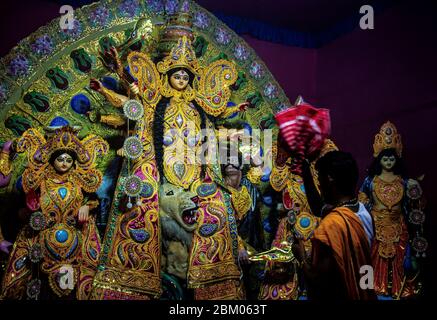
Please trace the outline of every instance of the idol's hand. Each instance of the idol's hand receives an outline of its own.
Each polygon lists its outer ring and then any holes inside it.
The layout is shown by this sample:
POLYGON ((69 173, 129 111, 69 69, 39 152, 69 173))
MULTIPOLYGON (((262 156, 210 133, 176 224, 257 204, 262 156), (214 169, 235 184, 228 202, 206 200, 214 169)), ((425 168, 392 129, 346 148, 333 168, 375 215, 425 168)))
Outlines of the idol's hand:
POLYGON ((249 102, 245 102, 240 104, 239 103, 238 107, 240 111, 246 111, 250 104, 249 102))
POLYGON ((119 73, 122 69, 121 61, 120 60, 117 49, 114 47, 112 47, 108 50, 103 51, 105 52, 100 52, 100 58, 105 67, 112 71, 113 72, 119 73))
POLYGON ((80 224, 88 222, 89 218, 89 207, 90 206, 86 205, 79 208, 79 212, 78 219, 80 224))
POLYGON ((92 110, 86 113, 86 114, 91 122, 94 123, 99 122, 101 118, 101 115, 99 111, 97 110, 92 110))
POLYGON ((90 87, 91 89, 96 91, 100 93, 102 92, 102 83, 98 80, 94 78, 91 78, 90 81, 90 87))
POLYGON ((239 262, 243 265, 246 265, 250 263, 249 257, 246 249, 240 249, 238 254, 238 258, 239 262))
POLYGON ((116 152, 118 156, 123 157, 125 156, 124 150, 125 149, 121 148, 116 151, 116 152))
POLYGON ((0 241, 0 251, 5 253, 8 254, 10 253, 9 248, 9 247, 13 246, 11 245, 13 244, 5 240, 1 240, 3 241, 0 241))

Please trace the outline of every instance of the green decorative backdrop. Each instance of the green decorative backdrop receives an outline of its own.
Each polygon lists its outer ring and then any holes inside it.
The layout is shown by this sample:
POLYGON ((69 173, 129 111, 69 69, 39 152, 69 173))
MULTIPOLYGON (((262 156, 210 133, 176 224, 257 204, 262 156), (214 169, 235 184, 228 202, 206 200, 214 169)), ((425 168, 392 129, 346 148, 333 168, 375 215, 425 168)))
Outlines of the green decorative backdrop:
MULTIPOLYGON (((120 131, 98 123, 91 123, 85 113, 91 110, 99 110, 105 113, 118 112, 99 95, 89 88, 89 78, 101 78, 108 87, 116 88, 118 78, 106 70, 99 59, 99 52, 110 46, 123 44, 129 37, 138 19, 142 18, 147 21, 147 35, 143 41, 141 50, 152 54, 156 49, 159 39, 159 32, 165 24, 167 14, 188 4, 193 18, 194 45, 200 64, 207 64, 219 58, 231 59, 236 62, 239 73, 239 79, 233 87, 232 102, 237 104, 248 100, 251 104, 247 111, 232 118, 242 121, 254 129, 273 128, 273 140, 278 132, 272 113, 290 104, 286 96, 265 65, 247 43, 213 15, 192 1, 168 1, 165 9, 160 0, 151 0, 139 1, 135 0, 113 1, 108 0, 83 7, 74 11, 75 22, 72 30, 62 30, 60 26, 60 18, 55 19, 23 40, 4 57, 0 60, 0 143, 19 137, 28 127, 43 127, 65 121, 82 127, 81 137, 91 132, 98 134, 111 141, 121 135, 120 131)), ((16 181, 21 174, 25 164, 23 155, 14 160, 14 174, 8 187, 0 189, 0 193, 10 192, 15 189, 16 181)), ((111 152, 98 166, 104 171, 115 156, 116 146, 112 145, 111 152)))

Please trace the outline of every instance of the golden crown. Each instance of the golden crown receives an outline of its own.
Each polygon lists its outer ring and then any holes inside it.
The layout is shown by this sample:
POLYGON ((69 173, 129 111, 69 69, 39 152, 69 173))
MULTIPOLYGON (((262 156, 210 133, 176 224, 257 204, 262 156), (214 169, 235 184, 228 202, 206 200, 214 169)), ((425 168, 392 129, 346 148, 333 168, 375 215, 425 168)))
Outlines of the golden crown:
POLYGON ((374 157, 377 157, 381 151, 387 149, 391 148, 395 149, 398 156, 401 157, 402 153, 402 146, 401 137, 396 128, 390 121, 385 122, 381 128, 379 133, 375 135, 373 147, 374 151, 374 157))
POLYGON ((186 36, 179 39, 177 44, 172 48, 170 54, 157 64, 157 68, 160 73, 166 73, 170 70, 176 68, 185 68, 189 70, 194 74, 197 75, 200 73, 201 69, 190 41, 186 36))
POLYGON ((81 141, 77 136, 78 129, 69 126, 65 126, 49 131, 47 141, 44 137, 38 130, 32 129, 27 130, 17 142, 17 152, 28 152, 30 160, 40 163, 45 163, 49 161, 53 153, 58 150, 67 150, 75 153, 77 157, 77 161, 82 164, 88 164, 94 161, 97 153, 104 154, 108 151, 108 143, 99 137, 94 135, 89 135, 81 141))
POLYGON ((79 162, 86 162, 86 150, 77 136, 77 131, 73 128, 68 126, 64 126, 54 131, 50 138, 45 145, 42 146, 41 150, 42 160, 45 161, 49 160, 51 156, 55 151, 60 150, 66 150, 71 151, 75 153, 79 162))

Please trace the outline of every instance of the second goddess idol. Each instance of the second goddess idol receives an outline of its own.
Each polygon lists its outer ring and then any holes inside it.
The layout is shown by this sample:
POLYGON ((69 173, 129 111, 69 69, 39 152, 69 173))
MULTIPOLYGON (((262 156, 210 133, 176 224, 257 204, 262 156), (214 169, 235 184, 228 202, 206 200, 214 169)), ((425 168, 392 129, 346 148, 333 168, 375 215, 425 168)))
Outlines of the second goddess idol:
POLYGON ((22 299, 74 299, 85 300, 89 298, 101 248, 100 238, 95 223, 95 218, 91 211, 98 206, 98 201, 92 197, 102 182, 102 175, 95 167, 96 158, 108 152, 108 144, 100 137, 91 134, 82 140, 77 137, 76 130, 70 127, 61 127, 50 133, 47 139, 36 129, 28 129, 17 142, 16 150, 21 153, 26 151, 28 164, 22 176, 22 183, 26 196, 26 205, 31 214, 29 222, 20 232, 14 244, 6 269, 2 285, 1 298, 22 299))

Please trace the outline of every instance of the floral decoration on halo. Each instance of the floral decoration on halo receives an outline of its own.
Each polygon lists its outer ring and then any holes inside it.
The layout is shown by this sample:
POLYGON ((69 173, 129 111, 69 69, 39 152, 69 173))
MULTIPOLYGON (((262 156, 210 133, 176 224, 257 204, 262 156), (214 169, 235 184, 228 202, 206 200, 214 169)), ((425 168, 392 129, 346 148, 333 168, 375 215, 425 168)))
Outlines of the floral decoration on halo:
POLYGON ((29 74, 30 65, 29 61, 27 58, 20 54, 18 54, 11 60, 8 66, 8 74, 15 77, 25 76, 29 74))
POLYGON ((205 12, 197 11, 194 16, 194 20, 193 24, 197 27, 201 29, 205 29, 208 28, 209 24, 210 23, 209 18, 205 12))
POLYGON ((33 53, 41 57, 46 56, 47 56, 53 52, 53 42, 51 38, 46 34, 45 34, 35 39, 35 40, 30 46, 33 53))

